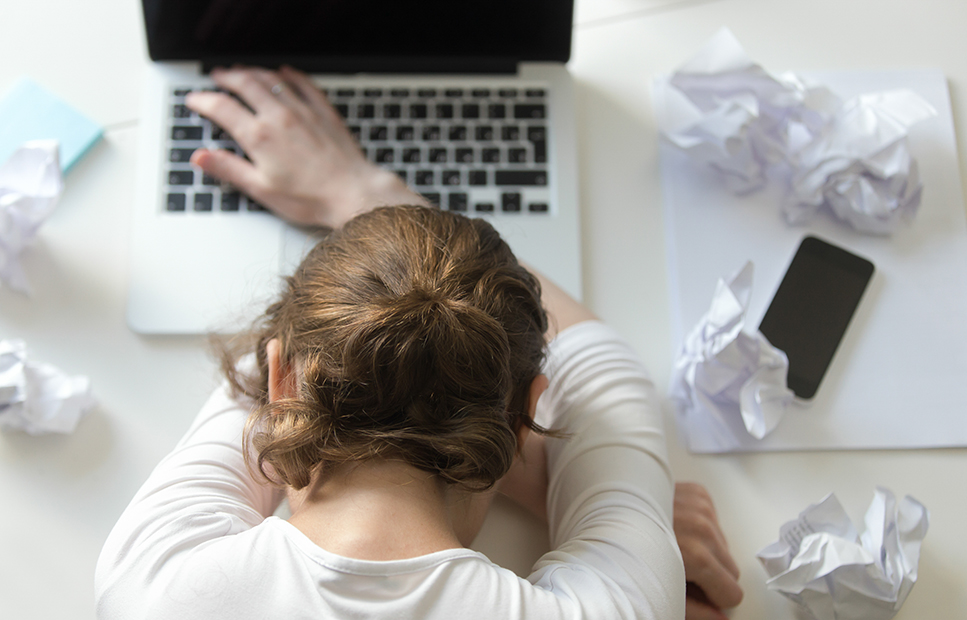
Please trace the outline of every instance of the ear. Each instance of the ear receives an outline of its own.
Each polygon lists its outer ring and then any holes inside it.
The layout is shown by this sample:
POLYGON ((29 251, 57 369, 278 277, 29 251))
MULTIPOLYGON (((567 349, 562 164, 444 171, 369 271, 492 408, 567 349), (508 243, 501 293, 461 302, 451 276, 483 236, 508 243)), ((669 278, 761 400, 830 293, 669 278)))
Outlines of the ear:
POLYGON ((281 345, 278 339, 272 338, 266 345, 266 356, 268 367, 268 391, 269 401, 273 402, 281 398, 291 397, 295 395, 295 379, 291 372, 290 365, 281 360, 281 345))
MULTIPOLYGON (((548 378, 543 374, 538 374, 530 385, 527 406, 527 415, 533 420, 536 414, 536 409, 539 398, 547 388, 549 384, 548 378)), ((517 432, 518 446, 523 446, 530 428, 524 424, 520 424, 517 432)))

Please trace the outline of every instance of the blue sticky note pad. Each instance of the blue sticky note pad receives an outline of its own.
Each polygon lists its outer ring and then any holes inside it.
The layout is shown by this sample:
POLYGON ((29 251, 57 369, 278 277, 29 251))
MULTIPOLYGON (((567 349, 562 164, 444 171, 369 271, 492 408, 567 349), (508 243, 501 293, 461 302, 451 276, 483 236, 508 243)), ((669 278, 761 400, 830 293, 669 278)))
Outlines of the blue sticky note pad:
POLYGON ((66 173, 77 160, 93 146, 102 135, 103 131, 99 125, 59 98, 27 78, 21 78, 0 102, 0 164, 4 163, 25 141, 40 139, 57 139, 60 145, 59 151, 61 171, 66 173))

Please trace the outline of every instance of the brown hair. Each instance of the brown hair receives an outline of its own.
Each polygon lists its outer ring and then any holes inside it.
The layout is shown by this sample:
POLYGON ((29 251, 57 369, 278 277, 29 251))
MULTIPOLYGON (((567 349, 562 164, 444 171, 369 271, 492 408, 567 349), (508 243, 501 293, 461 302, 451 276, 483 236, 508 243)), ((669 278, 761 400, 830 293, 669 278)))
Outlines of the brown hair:
POLYGON ((547 321, 537 280, 521 266, 495 230, 486 221, 421 207, 384 207, 354 218, 341 230, 331 232, 312 250, 288 281, 281 298, 271 306, 249 334, 257 359, 256 374, 246 375, 237 370, 238 356, 226 351, 222 366, 235 392, 253 397, 257 406, 249 421, 245 440, 258 452, 257 467, 267 479, 298 488, 306 486, 315 470, 376 457, 396 458, 469 490, 486 490, 507 472, 518 449, 516 432, 522 424, 543 433, 526 412, 530 385, 542 368, 547 321), (280 341, 281 363, 296 371, 298 382, 295 397, 268 402, 266 344, 275 337, 280 341))

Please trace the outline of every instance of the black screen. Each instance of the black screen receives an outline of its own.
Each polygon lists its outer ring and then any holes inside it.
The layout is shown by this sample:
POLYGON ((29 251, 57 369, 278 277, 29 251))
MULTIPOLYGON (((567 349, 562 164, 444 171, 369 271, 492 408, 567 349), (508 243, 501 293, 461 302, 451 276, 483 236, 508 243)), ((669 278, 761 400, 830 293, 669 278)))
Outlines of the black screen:
POLYGON ((873 271, 871 262, 812 237, 807 237, 800 246, 760 325, 760 330, 773 345, 785 352, 789 360, 788 386, 801 398, 811 398, 819 385, 860 300, 873 271))
POLYGON ((159 60, 203 60, 207 58, 276 59, 297 63, 299 58, 359 58, 388 60, 392 67, 407 59, 437 58, 446 63, 467 59, 488 57, 526 61, 566 61, 569 57, 573 0, 564 0, 320 0, 142 0, 151 59, 159 60))

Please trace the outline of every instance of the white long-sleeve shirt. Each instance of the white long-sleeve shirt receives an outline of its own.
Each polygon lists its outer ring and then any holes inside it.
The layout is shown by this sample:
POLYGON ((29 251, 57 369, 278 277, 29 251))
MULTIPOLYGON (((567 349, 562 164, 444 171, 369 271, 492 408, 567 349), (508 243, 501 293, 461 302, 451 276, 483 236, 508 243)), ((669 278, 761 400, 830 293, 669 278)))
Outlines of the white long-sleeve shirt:
POLYGON ((179 444, 157 467, 120 518, 104 546, 95 572, 97 612, 101 620, 152 618, 178 619, 439 618, 603 619, 624 618, 683 619, 686 581, 672 526, 673 484, 667 464, 662 420, 655 391, 634 353, 613 330, 594 320, 565 329, 550 345, 546 370, 551 384, 538 403, 538 422, 570 433, 569 438, 546 440, 549 477, 548 504, 551 546, 526 580, 490 562, 483 554, 467 549, 453 549, 405 560, 369 561, 348 558, 324 551, 288 522, 272 515, 282 498, 280 491, 253 478, 244 464, 241 437, 250 406, 231 400, 225 386, 215 391, 179 444))

